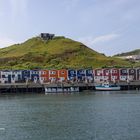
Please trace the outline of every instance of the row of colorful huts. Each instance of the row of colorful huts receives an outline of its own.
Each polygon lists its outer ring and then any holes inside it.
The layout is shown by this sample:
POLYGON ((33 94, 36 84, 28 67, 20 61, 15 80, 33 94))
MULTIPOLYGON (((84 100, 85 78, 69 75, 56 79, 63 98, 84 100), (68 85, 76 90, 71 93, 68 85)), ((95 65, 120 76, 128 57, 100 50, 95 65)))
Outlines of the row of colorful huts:
POLYGON ((140 80, 140 68, 106 68, 102 69, 82 69, 76 70, 72 69, 66 70, 67 69, 57 70, 1 70, 0 73, 0 83, 13 83, 32 82, 36 83, 38 82, 42 83, 55 82, 78 82, 92 82, 108 81, 116 82, 117 81, 133 81, 140 80))

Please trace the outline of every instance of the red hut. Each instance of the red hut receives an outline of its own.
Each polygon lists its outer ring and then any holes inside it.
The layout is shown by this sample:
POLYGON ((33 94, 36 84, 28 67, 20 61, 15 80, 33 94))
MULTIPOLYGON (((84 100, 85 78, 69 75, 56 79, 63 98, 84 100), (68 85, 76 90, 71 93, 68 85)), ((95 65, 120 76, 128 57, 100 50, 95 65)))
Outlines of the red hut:
POLYGON ((111 81, 115 82, 118 81, 119 81, 120 77, 120 73, 119 69, 115 68, 112 68, 111 71, 111 81))

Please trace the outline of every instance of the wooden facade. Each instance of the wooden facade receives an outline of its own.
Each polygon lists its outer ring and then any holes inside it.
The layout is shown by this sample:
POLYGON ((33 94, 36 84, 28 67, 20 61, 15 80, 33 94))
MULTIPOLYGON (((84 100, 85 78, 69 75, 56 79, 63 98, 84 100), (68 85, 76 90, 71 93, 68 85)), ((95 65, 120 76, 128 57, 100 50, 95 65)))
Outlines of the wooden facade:
POLYGON ((0 71, 0 83, 16 83, 25 82, 44 83, 63 82, 101 82, 106 81, 117 82, 122 81, 122 82, 136 81, 140 80, 140 68, 106 68, 102 69, 84 69, 76 70, 72 69, 68 70, 64 69, 58 70, 6 70, 0 71))
POLYGON ((58 81, 58 70, 49 70, 49 78, 50 82, 54 82, 58 81))
POLYGON ((58 79, 60 82, 67 81, 68 77, 68 71, 64 69, 60 70, 58 70, 58 79))

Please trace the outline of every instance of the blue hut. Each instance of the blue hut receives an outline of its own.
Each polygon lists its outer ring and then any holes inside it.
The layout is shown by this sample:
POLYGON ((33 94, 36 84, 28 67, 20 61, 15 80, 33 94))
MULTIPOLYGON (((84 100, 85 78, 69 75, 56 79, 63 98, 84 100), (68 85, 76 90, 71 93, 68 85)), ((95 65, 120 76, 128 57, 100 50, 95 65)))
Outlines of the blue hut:
POLYGON ((86 72, 86 78, 87 82, 92 82, 94 79, 94 74, 92 69, 86 69, 85 72, 86 70, 85 74, 86 72))
POLYGON ((22 81, 26 82, 24 81, 31 79, 30 76, 30 70, 22 70, 22 81))
POLYGON ((68 79, 71 80, 76 80, 77 78, 77 71, 75 70, 70 69, 72 70, 68 70, 68 79))
POLYGON ((30 73, 31 77, 31 81, 36 83, 39 79, 39 70, 31 70, 30 73))
POLYGON ((22 80, 22 71, 20 70, 12 70, 11 73, 11 82, 13 83, 17 82, 21 82, 22 80))
POLYGON ((80 81, 84 81, 86 76, 86 70, 82 69, 78 70, 77 71, 77 80, 80 81))

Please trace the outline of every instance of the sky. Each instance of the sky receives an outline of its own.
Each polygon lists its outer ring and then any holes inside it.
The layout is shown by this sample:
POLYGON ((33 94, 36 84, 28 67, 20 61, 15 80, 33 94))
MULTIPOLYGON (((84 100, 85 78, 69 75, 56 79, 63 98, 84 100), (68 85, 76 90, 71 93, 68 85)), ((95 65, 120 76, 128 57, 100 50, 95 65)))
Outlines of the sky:
POLYGON ((0 48, 9 46, 10 45, 23 42, 30 38, 38 35, 42 32, 49 33, 53 33, 59 36, 64 36, 83 43, 94 50, 109 56, 120 53, 130 51, 136 49, 140 49, 140 0, 0 0, 0 48))

